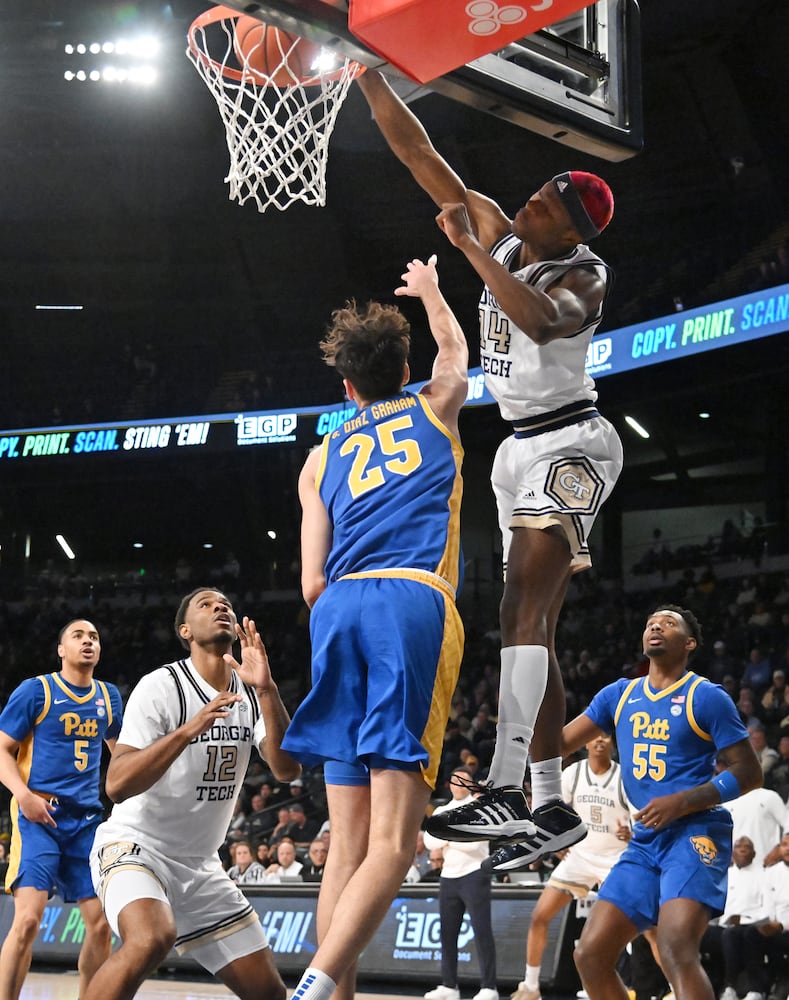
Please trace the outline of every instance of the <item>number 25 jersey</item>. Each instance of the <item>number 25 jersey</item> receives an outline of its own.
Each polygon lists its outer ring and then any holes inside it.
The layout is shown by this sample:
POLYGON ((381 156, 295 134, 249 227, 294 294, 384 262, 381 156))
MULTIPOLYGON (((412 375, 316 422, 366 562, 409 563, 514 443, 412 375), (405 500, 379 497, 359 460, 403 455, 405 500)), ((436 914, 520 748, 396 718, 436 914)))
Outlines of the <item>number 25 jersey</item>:
POLYGON ((324 438, 316 484, 333 527, 332 547, 326 563, 327 584, 347 574, 397 569, 416 569, 436 574, 457 590, 460 580, 460 546, 459 519, 462 490, 461 468, 463 453, 460 443, 438 419, 423 396, 405 392, 397 396, 371 403, 324 438))

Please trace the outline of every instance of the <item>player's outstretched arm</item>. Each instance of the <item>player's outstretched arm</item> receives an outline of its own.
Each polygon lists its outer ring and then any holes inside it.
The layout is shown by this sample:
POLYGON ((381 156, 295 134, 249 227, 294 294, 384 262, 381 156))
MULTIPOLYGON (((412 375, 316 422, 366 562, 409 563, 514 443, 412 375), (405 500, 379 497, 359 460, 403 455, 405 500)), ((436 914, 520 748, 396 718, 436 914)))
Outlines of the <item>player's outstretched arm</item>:
POLYGON ((440 290, 436 268, 436 255, 432 255, 425 264, 417 258, 406 264, 406 270, 401 276, 403 285, 395 289, 395 295, 420 298, 425 309, 431 333, 438 348, 432 369, 431 380, 421 391, 429 398, 431 408, 439 418, 450 430, 457 433, 457 420, 458 414, 467 396, 468 386, 468 345, 462 329, 440 290))
POLYGON ((580 749, 604 731, 586 714, 582 713, 563 727, 561 751, 562 758, 566 758, 580 749))

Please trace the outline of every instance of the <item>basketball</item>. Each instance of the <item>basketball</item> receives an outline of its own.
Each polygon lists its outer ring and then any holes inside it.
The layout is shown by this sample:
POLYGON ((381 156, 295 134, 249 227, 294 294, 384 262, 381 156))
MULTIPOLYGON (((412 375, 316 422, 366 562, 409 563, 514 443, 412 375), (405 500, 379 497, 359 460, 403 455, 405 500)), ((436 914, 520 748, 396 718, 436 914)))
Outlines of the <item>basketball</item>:
POLYGON ((261 22, 256 18, 242 15, 235 25, 235 48, 237 57, 247 70, 264 83, 270 82, 279 87, 294 85, 298 81, 315 77, 318 71, 313 66, 320 52, 320 45, 261 22))

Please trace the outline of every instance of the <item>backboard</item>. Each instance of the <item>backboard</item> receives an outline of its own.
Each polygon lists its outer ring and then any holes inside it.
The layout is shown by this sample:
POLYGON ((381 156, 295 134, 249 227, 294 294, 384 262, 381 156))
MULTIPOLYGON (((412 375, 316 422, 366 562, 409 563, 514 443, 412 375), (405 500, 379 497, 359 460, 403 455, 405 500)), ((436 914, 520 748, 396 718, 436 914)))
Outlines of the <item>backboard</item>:
MULTIPOLYGON (((643 139, 641 104, 640 15, 637 0, 599 0, 572 15, 432 80, 426 88, 569 146, 610 161, 624 160, 640 151, 643 139)), ((336 6, 328 0, 226 0, 224 5, 324 45, 395 78, 398 91, 407 101, 426 91, 355 38, 349 27, 347 5, 336 6)), ((424 37, 428 39, 435 26, 426 23, 424 37)))

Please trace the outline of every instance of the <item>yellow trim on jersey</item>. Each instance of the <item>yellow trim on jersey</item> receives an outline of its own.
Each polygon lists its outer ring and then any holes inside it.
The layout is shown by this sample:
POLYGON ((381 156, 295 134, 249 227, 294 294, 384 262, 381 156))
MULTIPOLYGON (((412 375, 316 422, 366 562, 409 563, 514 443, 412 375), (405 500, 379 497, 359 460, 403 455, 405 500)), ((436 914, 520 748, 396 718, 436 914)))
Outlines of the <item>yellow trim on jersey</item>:
POLYGON ((12 885, 18 876, 21 857, 21 836, 19 832, 18 819, 19 809, 17 799, 12 796, 10 807, 10 814, 12 826, 12 830, 8 860, 8 865, 5 878, 5 894, 12 894, 12 885))
POLYGON ((446 579, 426 570, 415 568, 384 568, 375 570, 354 572, 342 575, 337 580, 381 578, 394 578, 407 579, 428 585, 440 591, 451 600, 455 600, 456 593, 454 588, 446 579))
POLYGON ((443 747, 443 743, 451 700, 457 684, 464 648, 464 627, 454 601, 445 599, 445 616, 444 629, 427 722, 420 741, 428 754, 428 764, 421 766, 422 777, 431 789, 435 788, 443 747))
POLYGON ((34 726, 39 725, 42 720, 46 717, 51 706, 52 699, 50 686, 46 675, 40 675, 38 679, 40 680, 44 689, 44 704, 41 711, 34 721, 34 726))
POLYGON ((625 689, 621 695, 614 714, 614 726, 618 725, 619 718, 623 707, 628 697, 636 686, 643 678, 639 677, 631 681, 629 685, 625 689))
POLYGON ((687 694, 686 708, 688 723, 696 734, 701 738, 712 743, 712 736, 700 728, 697 722, 693 711, 692 700, 694 692, 703 679, 701 676, 696 676, 687 694))
POLYGON ((76 696, 73 692, 62 680, 58 674, 53 674, 52 677, 57 684, 71 699, 79 704, 83 704, 95 697, 96 691, 96 684, 95 680, 91 679, 91 686, 89 692, 83 696, 76 696))
POLYGON ((644 689, 646 696, 652 701, 657 701, 675 692, 686 684, 696 675, 688 671, 680 678, 666 689, 654 692, 650 688, 648 682, 648 678, 645 678, 644 689))
POLYGON ((108 690, 104 681, 97 681, 105 701, 108 719, 108 726, 112 725, 113 719, 112 705, 108 690))
POLYGON ((318 467, 315 478, 315 487, 318 492, 325 472, 328 456, 328 449, 329 441, 331 434, 326 434, 320 446, 320 455, 318 467))
POLYGON ((449 516, 446 547, 436 569, 439 576, 445 579, 451 579, 456 587, 460 552, 460 513, 463 490, 463 482, 461 471, 464 455, 464 451, 460 442, 439 419, 431 408, 427 399, 421 394, 416 395, 425 415, 434 426, 447 437, 450 442, 455 469, 455 477, 451 494, 448 500, 449 516))
POLYGON ((463 450, 458 438, 448 429, 438 417, 432 409, 426 397, 420 393, 415 395, 428 419, 446 436, 460 447, 461 455, 463 454, 463 450))

